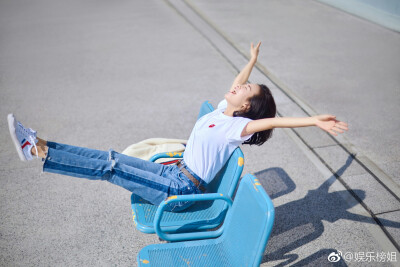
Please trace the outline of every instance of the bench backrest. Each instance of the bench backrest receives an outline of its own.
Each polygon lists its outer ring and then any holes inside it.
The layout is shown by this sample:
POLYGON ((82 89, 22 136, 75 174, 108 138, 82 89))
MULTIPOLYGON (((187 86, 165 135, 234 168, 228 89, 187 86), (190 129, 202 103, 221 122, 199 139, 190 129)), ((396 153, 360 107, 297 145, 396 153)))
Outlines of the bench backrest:
POLYGON ((263 188, 261 184, 256 177, 250 174, 246 174, 241 181, 233 204, 226 217, 224 225, 225 229, 221 237, 223 243, 226 251, 231 255, 227 256, 232 259, 232 263, 236 266, 242 266, 243 262, 251 266, 259 266, 261 260, 270 235, 272 230, 274 219, 274 207, 270 198, 263 188))

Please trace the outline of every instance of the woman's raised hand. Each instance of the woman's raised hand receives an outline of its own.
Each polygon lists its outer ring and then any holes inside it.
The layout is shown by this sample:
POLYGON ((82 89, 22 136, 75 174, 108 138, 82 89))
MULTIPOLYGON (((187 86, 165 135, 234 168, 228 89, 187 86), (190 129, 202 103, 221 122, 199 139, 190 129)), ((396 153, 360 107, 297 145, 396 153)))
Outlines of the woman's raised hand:
POLYGON ((259 42, 255 48, 252 42, 251 44, 250 53, 251 54, 251 58, 256 59, 257 59, 259 52, 259 48, 261 44, 261 42, 259 42))
POLYGON ((337 133, 343 133, 343 132, 348 130, 348 124, 344 122, 336 120, 336 116, 330 115, 319 115, 313 117, 316 118, 316 126, 325 131, 337 137, 337 133))

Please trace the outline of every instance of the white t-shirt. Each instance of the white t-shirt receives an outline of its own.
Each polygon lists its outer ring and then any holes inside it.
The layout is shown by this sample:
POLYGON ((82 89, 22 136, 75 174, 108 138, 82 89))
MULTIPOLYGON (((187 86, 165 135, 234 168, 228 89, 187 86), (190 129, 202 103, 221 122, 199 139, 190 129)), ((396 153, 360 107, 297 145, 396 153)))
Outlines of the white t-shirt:
POLYGON ((197 121, 192 131, 189 139, 187 143, 184 155, 184 160, 188 167, 208 184, 225 164, 235 149, 246 140, 250 138, 252 135, 241 137, 241 134, 244 128, 251 120, 251 119, 240 117, 231 117, 223 114, 223 112, 226 108, 227 104, 225 99, 219 103, 219 104, 217 109, 212 112, 205 115, 197 121))

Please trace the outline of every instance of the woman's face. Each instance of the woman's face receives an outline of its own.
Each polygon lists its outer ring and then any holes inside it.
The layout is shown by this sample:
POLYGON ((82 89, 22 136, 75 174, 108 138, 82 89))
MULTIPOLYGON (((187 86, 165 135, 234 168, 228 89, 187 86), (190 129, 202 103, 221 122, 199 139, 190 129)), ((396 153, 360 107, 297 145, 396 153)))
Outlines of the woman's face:
POLYGON ((242 85, 238 85, 234 87, 226 94, 225 93, 225 98, 230 105, 234 107, 235 110, 244 110, 250 107, 250 99, 255 95, 259 94, 260 92, 260 86, 257 84, 251 84, 247 83, 242 85))

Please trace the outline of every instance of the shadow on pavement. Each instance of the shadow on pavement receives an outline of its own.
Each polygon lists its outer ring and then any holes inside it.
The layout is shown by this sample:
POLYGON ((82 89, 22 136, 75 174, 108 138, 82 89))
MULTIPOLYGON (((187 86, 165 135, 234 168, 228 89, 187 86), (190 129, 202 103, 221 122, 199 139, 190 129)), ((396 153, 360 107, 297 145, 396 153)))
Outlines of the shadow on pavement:
MULTIPOLYGON (((340 219, 344 219, 361 222, 372 223, 376 223, 368 217, 348 212, 347 210, 360 203, 356 199, 348 200, 348 191, 328 192, 329 188, 336 180, 335 175, 331 175, 318 189, 310 190, 304 198, 297 200, 275 207, 275 220, 274 227, 263 258, 262 262, 275 261, 283 261, 275 266, 283 266, 290 265, 299 258, 299 255, 291 252, 304 245, 315 240, 323 234, 324 228, 322 221, 334 222, 340 219)), ((259 172, 255 174, 272 200, 273 199, 289 193, 295 190, 296 186, 284 170, 280 168, 271 168, 259 172)), ((336 249, 323 248, 295 264, 297 266, 325 266, 329 265, 328 255, 333 252, 337 252, 336 249)), ((335 173, 340 176, 349 167, 353 160, 350 155, 345 164, 335 173)), ((361 190, 353 189, 353 192, 357 194, 361 200, 365 199, 365 192, 361 190)), ((400 223, 391 221, 385 221, 389 226, 400 228, 400 223)), ((347 266, 343 259, 338 262, 332 264, 336 266, 347 266)))

